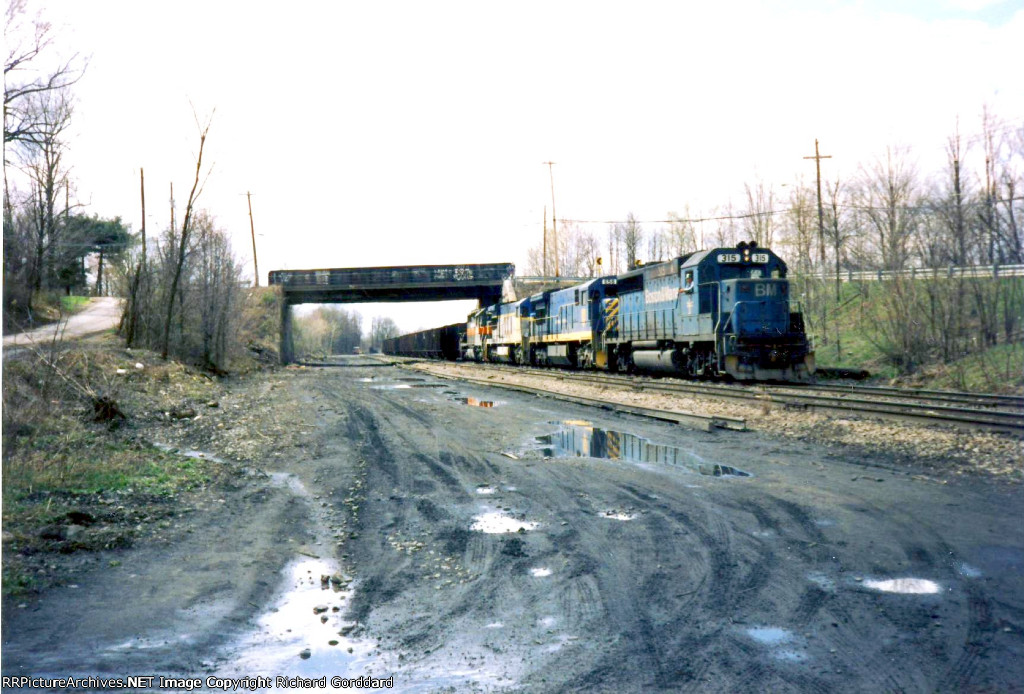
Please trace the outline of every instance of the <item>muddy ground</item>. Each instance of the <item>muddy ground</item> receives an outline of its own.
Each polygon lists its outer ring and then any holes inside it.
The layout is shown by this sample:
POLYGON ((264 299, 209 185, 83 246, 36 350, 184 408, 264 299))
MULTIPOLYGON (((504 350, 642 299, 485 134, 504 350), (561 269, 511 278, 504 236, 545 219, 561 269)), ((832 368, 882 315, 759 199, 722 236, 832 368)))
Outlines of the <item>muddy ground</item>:
POLYGON ((909 460, 906 455, 761 431, 705 433, 646 419, 453 381, 351 357, 334 367, 281 370, 228 388, 215 408, 196 407, 198 418, 139 417, 133 425, 140 438, 224 458, 218 483, 180 496, 165 515, 142 521, 134 547, 92 553, 42 593, 5 599, 3 606, 3 675, 66 675, 391 676, 398 691, 638 691, 1020 691, 1024 675, 1024 501, 1012 477, 909 460))

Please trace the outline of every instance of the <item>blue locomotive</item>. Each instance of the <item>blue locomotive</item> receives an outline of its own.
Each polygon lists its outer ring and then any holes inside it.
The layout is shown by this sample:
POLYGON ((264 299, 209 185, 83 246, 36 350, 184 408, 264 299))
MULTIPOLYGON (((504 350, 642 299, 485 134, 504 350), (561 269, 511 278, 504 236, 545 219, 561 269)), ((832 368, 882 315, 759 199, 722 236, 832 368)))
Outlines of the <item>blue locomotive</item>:
POLYGON ((739 380, 811 381, 815 370, 813 347, 806 334, 802 314, 790 295, 786 263, 770 250, 743 241, 735 247, 699 251, 616 275, 600 277, 573 287, 539 293, 519 301, 483 307, 470 314, 458 353, 465 359, 543 366, 547 365, 627 372, 640 371, 672 373, 693 377, 728 375, 739 380))
POLYGON ((681 373, 689 376, 728 375, 740 380, 808 381, 815 371, 813 348, 807 337, 801 312, 791 299, 786 265, 773 251, 742 242, 734 248, 720 248, 695 252, 664 262, 641 267, 618 277, 617 325, 609 327, 604 338, 617 371, 639 370, 681 373))

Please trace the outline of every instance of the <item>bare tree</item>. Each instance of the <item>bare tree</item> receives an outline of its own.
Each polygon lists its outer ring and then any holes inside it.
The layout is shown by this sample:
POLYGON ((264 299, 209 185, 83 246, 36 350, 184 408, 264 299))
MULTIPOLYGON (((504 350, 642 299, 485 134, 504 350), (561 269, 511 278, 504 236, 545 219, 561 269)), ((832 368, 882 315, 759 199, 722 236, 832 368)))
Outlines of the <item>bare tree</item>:
POLYGON ((907 153, 887 146, 885 159, 876 159, 869 167, 862 166, 855 196, 861 222, 872 232, 870 240, 883 270, 900 270, 906 266, 910 257, 911 243, 918 226, 918 214, 915 204, 919 195, 916 168, 909 162, 907 153))
POLYGON ((792 253, 789 265, 798 273, 807 275, 815 270, 815 256, 814 247, 817 234, 816 192, 800 179, 790 188, 789 201, 789 208, 785 215, 786 225, 785 241, 792 253))
POLYGON ((699 249, 696 230, 691 216, 688 204, 684 209, 684 215, 681 216, 674 212, 668 212, 669 226, 667 232, 667 239, 668 249, 671 257, 677 257, 699 249))
POLYGON ((53 70, 39 70, 38 63, 53 46, 52 26, 37 17, 29 22, 31 27, 25 25, 24 20, 26 0, 10 0, 5 11, 5 38, 8 48, 4 69, 5 87, 4 110, 4 143, 36 141, 47 129, 48 124, 39 118, 40 114, 33 106, 33 100, 52 92, 64 92, 80 78, 84 71, 75 68, 76 56, 59 63, 53 70))
POLYGON ((643 238, 643 229, 632 212, 629 212, 625 223, 616 225, 617 236, 621 239, 622 245, 625 253, 626 269, 628 270, 636 267, 639 252, 643 238))
POLYGON ((371 330, 370 337, 372 349, 382 349, 384 340, 397 336, 399 333, 398 327, 390 317, 382 317, 378 316, 371 319, 371 330))
POLYGON ((39 291, 48 279, 48 275, 59 271, 66 257, 66 249, 61 246, 62 217, 68 212, 69 171, 64 159, 67 149, 65 132, 70 126, 72 111, 67 92, 59 90, 34 93, 26 99, 29 111, 33 112, 35 124, 31 137, 20 141, 20 166, 28 176, 32 192, 34 235, 29 281, 32 290, 39 291), (61 209, 62 197, 65 205, 61 209))
POLYGON ((167 298, 167 304, 164 325, 161 355, 164 360, 168 359, 169 346, 174 304, 181 279, 182 271, 191 242, 193 207, 201 191, 200 182, 202 170, 202 158, 206 139, 209 131, 210 122, 204 126, 200 126, 200 143, 196 163, 196 168, 194 180, 187 202, 185 214, 177 244, 174 269, 167 298))
POLYGON ((749 184, 744 184, 745 195, 747 202, 746 216, 744 220, 744 230, 749 238, 755 240, 759 246, 773 247, 774 239, 774 208, 775 196, 773 186, 759 179, 752 188, 749 184))

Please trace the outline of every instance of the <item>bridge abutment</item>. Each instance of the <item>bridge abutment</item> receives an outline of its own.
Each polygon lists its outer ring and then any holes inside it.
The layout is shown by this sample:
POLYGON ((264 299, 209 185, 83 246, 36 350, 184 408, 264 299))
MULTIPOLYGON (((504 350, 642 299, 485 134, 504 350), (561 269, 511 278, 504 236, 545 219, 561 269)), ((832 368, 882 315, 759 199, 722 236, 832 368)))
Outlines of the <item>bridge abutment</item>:
POLYGON ((294 359, 294 349, 292 319, 292 304, 286 298, 282 298, 281 304, 280 341, 279 355, 281 364, 286 365, 293 363, 294 359))

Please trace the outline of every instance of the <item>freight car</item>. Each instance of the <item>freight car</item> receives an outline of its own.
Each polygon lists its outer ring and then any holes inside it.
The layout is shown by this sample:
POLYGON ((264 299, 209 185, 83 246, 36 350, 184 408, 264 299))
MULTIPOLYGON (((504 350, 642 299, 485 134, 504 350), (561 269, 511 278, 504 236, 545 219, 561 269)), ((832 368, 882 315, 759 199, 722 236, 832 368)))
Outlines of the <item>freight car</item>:
POLYGON ((390 355, 451 360, 456 360, 459 355, 460 343, 463 341, 466 327, 466 323, 458 323, 439 328, 429 329, 384 340, 383 347, 383 353, 390 355))

